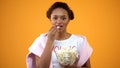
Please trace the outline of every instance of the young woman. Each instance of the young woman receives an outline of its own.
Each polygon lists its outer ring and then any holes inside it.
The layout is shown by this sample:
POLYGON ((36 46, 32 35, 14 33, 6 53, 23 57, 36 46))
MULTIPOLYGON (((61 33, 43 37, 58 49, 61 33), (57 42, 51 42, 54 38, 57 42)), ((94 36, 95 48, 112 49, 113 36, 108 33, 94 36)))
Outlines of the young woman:
POLYGON ((67 30, 66 30, 68 25, 70 21, 74 19, 74 15, 73 11, 69 8, 67 4, 63 2, 55 2, 48 10, 46 16, 47 14, 47 17, 50 21, 52 25, 48 32, 46 33, 41 34, 33 43, 30 47, 29 50, 29 54, 27 56, 27 68, 91 68, 90 62, 90 58, 92 51, 92 49, 88 43, 85 37, 80 35, 70 34, 72 33, 67 32, 67 30), (76 60, 73 64, 65 65, 61 64, 57 58, 55 51, 56 46, 59 49, 65 46, 66 47, 75 47, 76 51, 77 49, 78 56, 76 60))

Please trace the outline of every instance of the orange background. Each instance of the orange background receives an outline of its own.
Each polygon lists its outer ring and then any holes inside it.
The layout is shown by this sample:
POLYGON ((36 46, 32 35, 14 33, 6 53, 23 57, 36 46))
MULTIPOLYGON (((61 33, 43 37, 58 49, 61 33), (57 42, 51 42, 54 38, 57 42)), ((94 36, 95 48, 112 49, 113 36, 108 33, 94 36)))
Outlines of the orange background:
MULTIPOLYGON (((120 0, 59 0, 60 1, 64 1, 68 3, 68 4, 74 12, 75 14, 75 19, 70 22, 68 29, 69 32, 76 34, 81 34, 86 36, 94 51, 91 57, 91 62, 92 68, 120 68, 120 50, 119 52, 120 44, 120 0)), ((49 21, 46 17, 46 12, 47 10, 50 6, 52 4, 57 0, 0 0, 0 68, 26 68, 25 58, 28 51, 28 48, 32 43, 37 36, 42 33, 47 32, 47 31, 50 27, 50 25, 49 21)))

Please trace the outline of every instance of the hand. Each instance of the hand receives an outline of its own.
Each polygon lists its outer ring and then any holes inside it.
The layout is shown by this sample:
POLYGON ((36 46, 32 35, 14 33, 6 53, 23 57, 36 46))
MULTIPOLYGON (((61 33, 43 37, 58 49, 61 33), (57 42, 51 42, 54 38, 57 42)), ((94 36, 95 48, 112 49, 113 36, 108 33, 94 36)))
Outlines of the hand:
POLYGON ((50 41, 54 41, 56 32, 57 32, 57 30, 56 26, 52 26, 48 32, 47 34, 49 42, 50 41))

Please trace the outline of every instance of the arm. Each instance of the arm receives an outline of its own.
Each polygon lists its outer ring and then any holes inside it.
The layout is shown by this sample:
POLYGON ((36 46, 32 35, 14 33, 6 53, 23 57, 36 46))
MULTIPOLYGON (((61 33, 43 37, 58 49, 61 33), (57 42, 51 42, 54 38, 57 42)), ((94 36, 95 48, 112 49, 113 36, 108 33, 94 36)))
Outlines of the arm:
POLYGON ((56 27, 54 25, 49 31, 47 34, 48 38, 46 43, 45 48, 41 56, 40 57, 36 57, 36 64, 37 68, 49 68, 51 59, 51 55, 53 47, 54 47, 53 44, 55 37, 56 31, 56 27))
POLYGON ((36 56, 35 55, 36 63, 36 67, 38 68, 39 63, 40 59, 40 57, 36 56))
POLYGON ((47 42, 46 45, 46 46, 42 55, 41 56, 41 57, 36 56, 36 64, 37 68, 49 68, 51 59, 52 46, 52 43, 51 42, 47 42), (51 45, 51 46, 50 47, 50 45, 51 45))
POLYGON ((86 60, 88 61, 80 68, 91 68, 90 59, 86 60))

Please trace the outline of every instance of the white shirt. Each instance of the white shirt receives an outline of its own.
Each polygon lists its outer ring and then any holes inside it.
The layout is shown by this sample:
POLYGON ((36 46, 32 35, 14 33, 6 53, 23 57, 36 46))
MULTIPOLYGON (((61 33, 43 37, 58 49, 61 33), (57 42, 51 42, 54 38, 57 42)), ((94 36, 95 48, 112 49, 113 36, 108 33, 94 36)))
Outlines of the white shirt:
POLYGON ((79 51, 80 46, 82 46, 83 41, 84 39, 82 36, 78 38, 78 36, 72 34, 68 39, 62 40, 58 41, 60 40, 55 40, 54 43, 54 48, 52 52, 52 63, 54 68, 62 68, 59 63, 55 52, 56 51, 63 47, 72 47, 70 48, 74 47, 74 49, 76 49, 79 53, 78 49, 79 51), (81 45, 80 45, 80 44, 81 44, 81 45))
MULTIPOLYGON (((64 46, 71 47, 75 47, 77 49, 78 53, 78 54, 80 57, 79 56, 80 61, 79 59, 78 64, 77 66, 81 66, 85 64, 85 63, 90 57, 92 53, 92 49, 87 41, 88 40, 84 37, 86 36, 80 36, 72 34, 71 37, 67 38, 69 39, 58 41, 60 40, 55 40, 54 43, 54 48, 52 52, 52 56, 51 61, 50 68, 62 68, 59 64, 58 60, 55 53, 56 47, 59 48, 64 46)), ((35 67, 35 63, 33 61, 36 59, 32 58, 35 56, 31 57, 29 56, 31 52, 32 53, 35 55, 39 56, 39 58, 42 54, 44 50, 47 39, 47 38, 46 34, 41 34, 33 43, 29 48, 30 53, 27 55, 27 68, 33 68, 34 65, 35 67)))

